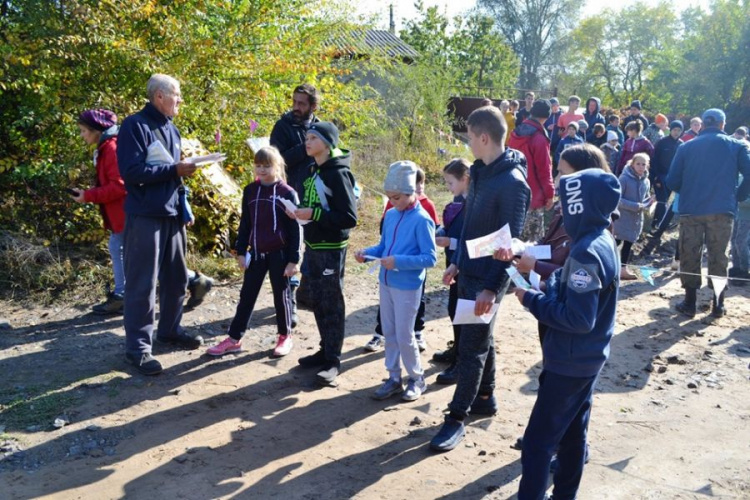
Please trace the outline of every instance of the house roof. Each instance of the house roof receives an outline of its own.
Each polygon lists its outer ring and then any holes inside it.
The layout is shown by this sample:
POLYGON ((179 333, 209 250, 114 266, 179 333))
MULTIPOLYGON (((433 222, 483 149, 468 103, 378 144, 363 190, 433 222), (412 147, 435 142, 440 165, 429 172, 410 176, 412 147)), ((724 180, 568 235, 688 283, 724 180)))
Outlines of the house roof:
POLYGON ((410 59, 414 59, 419 57, 419 53, 410 46, 393 34, 386 30, 356 29, 345 33, 340 33, 331 37, 329 40, 328 45, 336 48, 340 56, 356 56, 377 54, 410 59))

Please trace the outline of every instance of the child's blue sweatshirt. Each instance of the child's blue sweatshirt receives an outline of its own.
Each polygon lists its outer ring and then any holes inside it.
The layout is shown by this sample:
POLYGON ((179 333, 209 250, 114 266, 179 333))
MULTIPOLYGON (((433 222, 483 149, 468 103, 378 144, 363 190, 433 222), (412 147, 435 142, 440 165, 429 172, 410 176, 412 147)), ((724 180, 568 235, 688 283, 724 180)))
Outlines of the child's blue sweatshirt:
POLYGON ((618 295, 620 263, 615 241, 608 229, 611 223, 611 213, 617 208, 620 198, 620 184, 615 176, 597 169, 591 169, 560 178, 560 187, 564 226, 573 240, 569 257, 562 269, 555 271, 548 281, 546 293, 530 291, 523 296, 523 303, 538 320, 549 327, 543 346, 544 369, 562 375, 574 377, 589 377, 597 375, 609 356, 610 342, 614 330, 616 306, 618 295))
POLYGON ((435 224, 418 201, 414 205, 401 212, 393 208, 386 212, 383 223, 383 228, 379 245, 365 249, 364 253, 369 256, 380 257, 394 256, 396 269, 390 271, 381 266, 379 278, 381 283, 394 288, 404 290, 414 290, 421 287, 426 275, 425 269, 436 265, 437 253, 435 242, 435 224))
POLYGON ((554 155, 554 160, 556 164, 559 163, 559 158, 563 151, 569 147, 573 146, 577 144, 584 144, 583 138, 578 135, 572 137, 566 136, 562 138, 558 144, 557 148, 554 155))

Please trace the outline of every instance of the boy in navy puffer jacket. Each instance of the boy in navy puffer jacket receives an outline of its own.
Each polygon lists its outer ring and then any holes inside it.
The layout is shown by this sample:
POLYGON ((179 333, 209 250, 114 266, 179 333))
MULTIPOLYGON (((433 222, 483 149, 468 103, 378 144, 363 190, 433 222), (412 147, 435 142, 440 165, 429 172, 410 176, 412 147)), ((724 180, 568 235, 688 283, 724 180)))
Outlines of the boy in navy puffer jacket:
POLYGON ((560 178, 560 187, 564 225, 573 240, 569 257, 563 268, 555 272, 546 283, 546 292, 516 290, 516 296, 538 321, 549 326, 543 345, 543 366, 537 400, 531 414, 523 440, 522 465, 523 471, 518 496, 519 500, 544 498, 552 455, 557 451, 559 466, 554 475, 554 498, 575 498, 583 470, 587 430, 593 397, 593 390, 599 373, 609 355, 610 343, 614 328, 620 265, 614 239, 607 229, 611 223, 611 213, 617 208, 620 197, 620 184, 612 174, 592 169, 560 178))

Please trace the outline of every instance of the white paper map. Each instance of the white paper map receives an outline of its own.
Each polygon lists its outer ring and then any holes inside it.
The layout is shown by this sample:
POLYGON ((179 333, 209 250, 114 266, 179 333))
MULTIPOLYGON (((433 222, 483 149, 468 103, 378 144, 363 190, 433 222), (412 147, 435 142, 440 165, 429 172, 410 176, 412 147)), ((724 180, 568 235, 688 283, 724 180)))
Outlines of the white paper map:
POLYGON ((529 274, 529 279, 531 286, 534 290, 541 291, 540 287, 541 281, 541 276, 533 270, 531 270, 529 274))
POLYGON ((212 153, 205 155, 191 157, 184 160, 187 163, 193 164, 199 166, 208 164, 221 162, 226 160, 226 155, 222 153, 212 153))
POLYGON ((453 321, 453 325, 468 324, 489 324, 499 308, 499 304, 494 303, 489 312, 480 316, 476 316, 474 312, 476 301, 462 299, 458 299, 456 310, 453 321))
MULTIPOLYGON (((292 201, 282 197, 276 196, 276 200, 280 202, 288 212, 293 213, 298 208, 292 201)), ((312 221, 309 220, 304 220, 294 219, 301 225, 305 225, 312 221)))
POLYGON ((471 259, 492 256, 495 251, 502 248, 511 248, 512 244, 512 238, 508 223, 499 230, 484 236, 471 240, 467 240, 466 243, 468 254, 471 259))
MULTIPOLYGON (((381 264, 382 258, 377 257, 370 255, 364 255, 365 262, 371 262, 371 266, 367 269, 369 274, 373 274, 378 271, 381 264)), ((395 268, 390 271, 398 272, 398 269, 395 268)))
POLYGON ((533 245, 531 246, 527 246, 524 251, 524 254, 528 255, 538 260, 547 260, 551 259, 551 245, 533 245))

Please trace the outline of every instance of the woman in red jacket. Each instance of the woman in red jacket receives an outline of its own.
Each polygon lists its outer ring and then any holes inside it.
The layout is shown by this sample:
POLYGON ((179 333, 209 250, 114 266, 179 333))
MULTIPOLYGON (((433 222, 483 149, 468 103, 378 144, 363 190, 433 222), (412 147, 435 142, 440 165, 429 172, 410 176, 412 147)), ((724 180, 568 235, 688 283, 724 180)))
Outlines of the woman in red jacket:
POLYGON ((93 307, 93 311, 98 314, 122 314, 125 279, 123 265, 123 233, 125 218, 123 207, 126 194, 126 190, 119 171, 116 152, 118 127, 116 115, 111 111, 104 109, 85 110, 79 117, 78 122, 81 138, 89 145, 97 145, 93 156, 96 169, 96 185, 87 190, 75 189, 74 201, 81 203, 87 202, 99 204, 105 228, 111 232, 109 240, 109 250, 112 261, 115 286, 113 291, 109 293, 106 301, 93 307))

